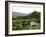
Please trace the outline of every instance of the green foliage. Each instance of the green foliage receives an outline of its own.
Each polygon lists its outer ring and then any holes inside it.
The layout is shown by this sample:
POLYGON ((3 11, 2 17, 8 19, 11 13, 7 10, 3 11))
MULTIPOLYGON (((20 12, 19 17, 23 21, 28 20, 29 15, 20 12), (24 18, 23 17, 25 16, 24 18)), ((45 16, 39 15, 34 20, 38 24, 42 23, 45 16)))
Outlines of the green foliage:
POLYGON ((19 17, 13 16, 12 19, 12 30, 24 30, 35 29, 40 29, 40 12, 35 11, 30 14, 26 16, 17 16, 19 17), (37 22, 37 25, 33 26, 30 25, 30 22, 33 21, 37 22), (26 22, 27 20, 27 24, 26 22))

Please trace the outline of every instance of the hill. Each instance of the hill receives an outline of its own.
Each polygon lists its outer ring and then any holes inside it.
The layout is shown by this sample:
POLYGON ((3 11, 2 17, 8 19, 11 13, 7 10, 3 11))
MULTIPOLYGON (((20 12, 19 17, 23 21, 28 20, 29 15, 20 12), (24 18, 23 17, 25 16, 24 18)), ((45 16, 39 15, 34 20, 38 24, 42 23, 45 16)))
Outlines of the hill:
POLYGON ((17 12, 12 12, 12 16, 25 16, 28 15, 23 13, 17 12))

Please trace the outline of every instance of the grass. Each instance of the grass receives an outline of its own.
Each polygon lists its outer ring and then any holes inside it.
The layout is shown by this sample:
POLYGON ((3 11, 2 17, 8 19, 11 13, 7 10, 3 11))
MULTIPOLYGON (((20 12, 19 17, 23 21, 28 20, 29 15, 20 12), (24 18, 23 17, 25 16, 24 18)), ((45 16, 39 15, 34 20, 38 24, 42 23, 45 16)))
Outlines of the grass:
POLYGON ((32 21, 28 19, 29 20, 23 19, 25 20, 13 20, 12 25, 13 23, 12 28, 12 30, 29 30, 40 29, 40 23, 37 23, 37 25, 32 25, 32 26, 28 24, 28 22, 32 21), (27 21, 27 24, 25 24, 26 22, 27 21), (22 25, 22 23, 23 23, 23 24, 22 25))

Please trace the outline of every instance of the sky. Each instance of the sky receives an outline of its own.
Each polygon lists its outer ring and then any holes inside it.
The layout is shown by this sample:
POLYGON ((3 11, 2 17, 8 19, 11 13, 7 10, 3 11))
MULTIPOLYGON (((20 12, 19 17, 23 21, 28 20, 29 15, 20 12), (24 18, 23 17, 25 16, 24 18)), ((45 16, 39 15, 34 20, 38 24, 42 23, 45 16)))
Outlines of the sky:
POLYGON ((33 11, 37 11, 42 12, 43 9, 42 6, 38 5, 28 5, 28 4, 26 5, 22 4, 24 5, 20 4, 19 5, 17 4, 15 5, 13 5, 12 10, 14 12, 18 12, 28 14, 32 13, 33 11))

